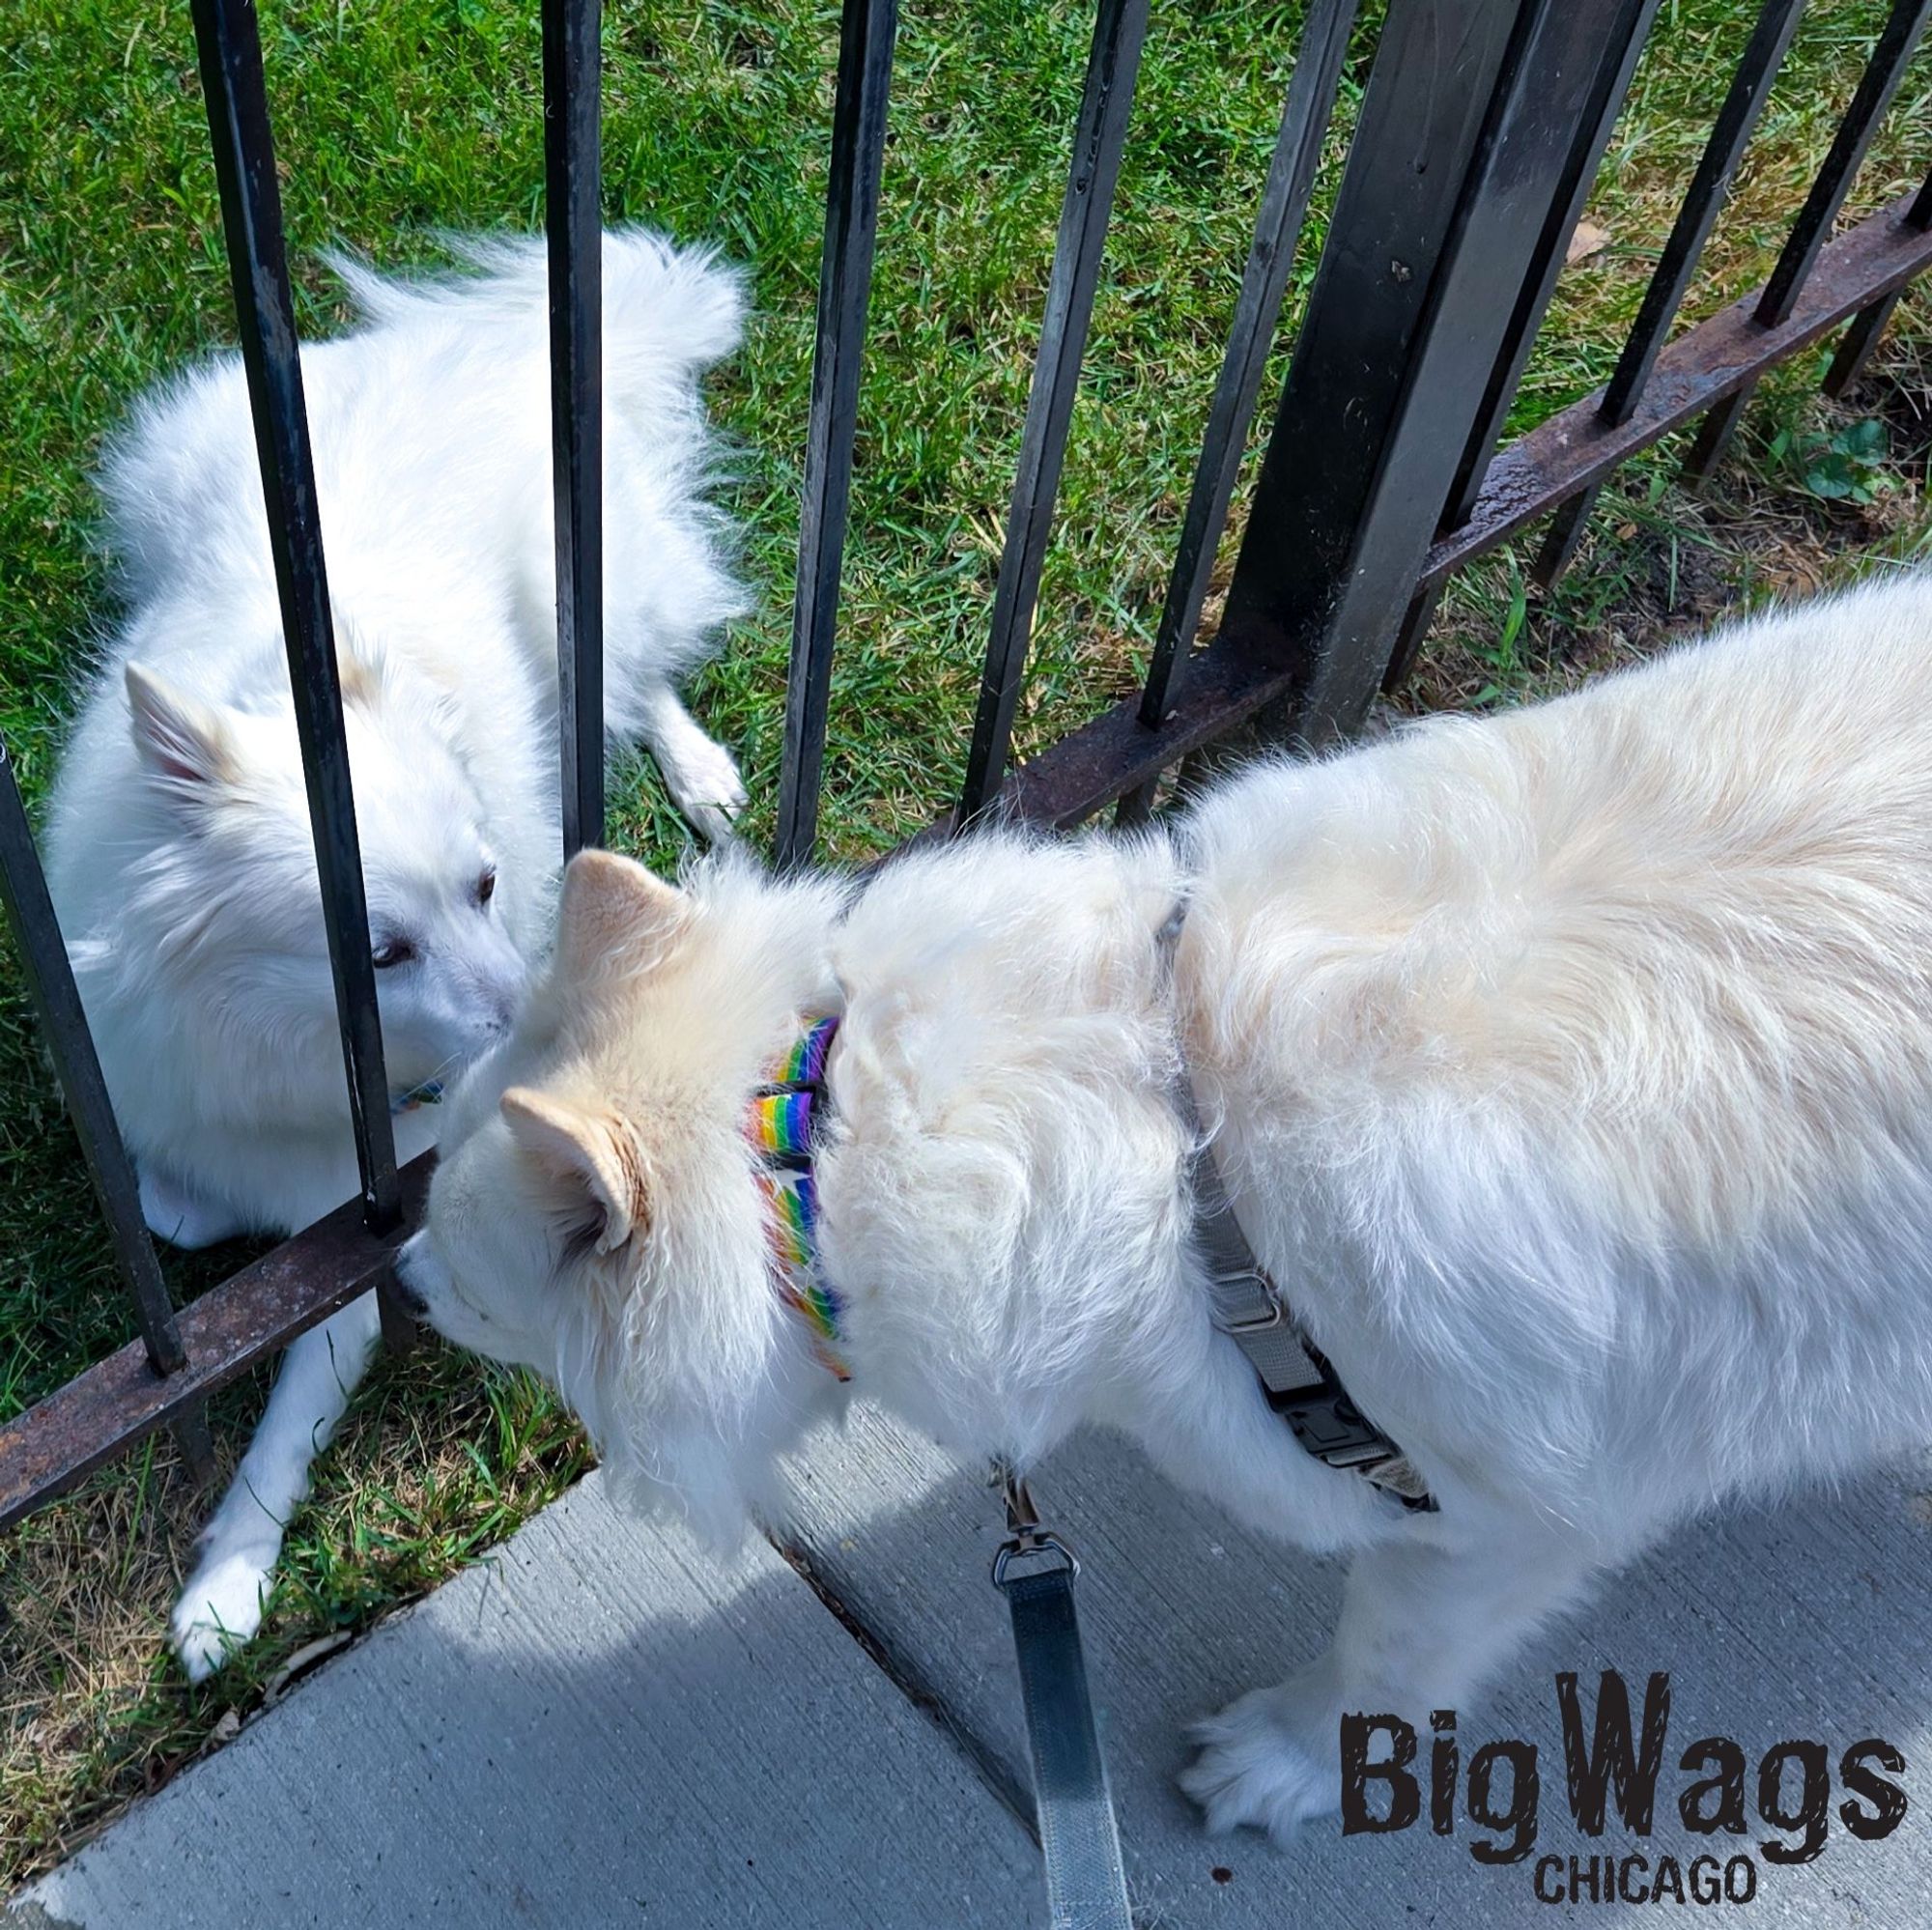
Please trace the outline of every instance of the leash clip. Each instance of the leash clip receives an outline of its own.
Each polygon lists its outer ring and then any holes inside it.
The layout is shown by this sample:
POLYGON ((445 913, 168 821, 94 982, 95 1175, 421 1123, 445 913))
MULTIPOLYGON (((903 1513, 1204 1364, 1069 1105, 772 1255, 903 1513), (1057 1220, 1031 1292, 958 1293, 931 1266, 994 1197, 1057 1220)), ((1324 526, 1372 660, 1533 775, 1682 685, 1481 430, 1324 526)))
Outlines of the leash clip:
POLYGON ((1009 1585, 1009 1573, 1013 1562, 1042 1555, 1055 1558, 1040 1566, 1030 1567, 1026 1573, 1031 1575, 1062 1570, 1076 1577, 1081 1570, 1078 1558, 1059 1536, 1042 1526, 1026 1482, 1009 1463, 996 1463, 995 1476, 1002 1486, 1009 1538, 996 1550, 992 1565, 992 1581, 1003 1590, 1009 1585))

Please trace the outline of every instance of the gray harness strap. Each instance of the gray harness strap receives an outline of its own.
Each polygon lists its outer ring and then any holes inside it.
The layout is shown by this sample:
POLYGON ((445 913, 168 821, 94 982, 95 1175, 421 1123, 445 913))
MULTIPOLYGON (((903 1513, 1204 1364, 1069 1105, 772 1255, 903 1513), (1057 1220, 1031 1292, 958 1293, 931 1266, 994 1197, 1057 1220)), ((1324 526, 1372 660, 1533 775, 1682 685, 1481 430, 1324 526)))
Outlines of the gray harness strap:
POLYGON ((1324 1355, 1294 1321, 1271 1277, 1261 1266, 1237 1222, 1210 1146, 1196 1121, 1191 1167, 1196 1239, 1210 1277, 1215 1324, 1239 1347, 1255 1373, 1270 1407, 1284 1417, 1303 1449, 1331 1468, 1357 1473, 1412 1511, 1435 1512, 1437 1506, 1417 1470, 1394 1442, 1362 1416, 1324 1355))
MULTIPOLYGON (((1295 1321, 1275 1282, 1260 1263, 1241 1229, 1196 1105, 1191 1080, 1183 1068, 1176 1095, 1178 1108, 1191 1134, 1190 1177, 1196 1243, 1209 1274, 1216 1326, 1238 1345, 1256 1375, 1269 1405, 1286 1420, 1303 1449, 1331 1468, 1359 1474, 1412 1512, 1435 1512, 1437 1505, 1418 1471, 1397 1445, 1360 1413, 1326 1358, 1295 1321)), ((1160 939, 1171 962, 1185 908, 1183 903, 1161 928, 1160 939)))

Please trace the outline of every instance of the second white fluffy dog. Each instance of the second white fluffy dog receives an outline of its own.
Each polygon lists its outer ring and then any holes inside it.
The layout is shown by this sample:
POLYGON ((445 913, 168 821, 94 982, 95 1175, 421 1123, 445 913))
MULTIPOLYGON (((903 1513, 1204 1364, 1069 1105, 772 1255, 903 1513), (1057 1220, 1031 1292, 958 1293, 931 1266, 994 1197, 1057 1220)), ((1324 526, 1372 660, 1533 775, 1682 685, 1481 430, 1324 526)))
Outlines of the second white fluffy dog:
POLYGON ((1355 1555, 1336 1644, 1318 1663, 1214 1717, 1186 1782, 1214 1823, 1288 1828, 1338 1802, 1340 1714, 1451 1708, 1591 1575, 1722 1495, 1841 1471, 1932 1436, 1932 588, 1919 580, 1772 617, 1561 700, 1481 722, 1444 720, 1321 764, 1269 764, 1210 792, 1171 840, 971 838, 889 865, 867 891, 715 862, 679 890, 602 854, 567 873, 556 961, 515 1030, 457 1097, 425 1228, 403 1252, 407 1283, 450 1338, 554 1375, 620 1479, 718 1527, 781 1506, 775 1463, 851 1387, 964 1453, 1031 1462, 1078 1424, 1113 1426, 1257 1528, 1355 1555), (1248 1239, 1364 1412, 1402 1446, 1440 1504, 1421 1514, 1302 1450, 1217 1318, 1190 1204, 1190 1082, 1248 1239), (777 1176, 747 1141, 770 1130, 765 1070, 821 1015, 838 1017, 811 1200, 771 1212, 777 1176), (1157 933, 1186 905, 1171 969, 1157 933))
MULTIPOLYGON (((262 495, 241 364, 229 355, 149 399, 111 457, 103 484, 128 610, 80 717, 51 800, 48 877, 151 1228, 182 1246, 298 1230, 355 1194, 356 1177, 326 938, 262 495)), ((548 932, 560 854, 548 347, 542 241, 479 244, 472 275, 411 284, 345 267, 367 325, 302 353, 385 1049, 402 1159, 433 1145, 440 1112, 421 1102, 498 1036, 548 932)), ((709 441, 697 377, 739 340, 741 279, 699 251, 629 230, 605 240, 606 723, 616 738, 647 740, 685 812, 715 837, 743 799, 732 758, 696 725, 675 692, 744 602, 721 553, 719 522, 702 498, 709 441)), ((361 1302, 297 1343, 175 1615, 175 1642, 194 1676, 256 1628, 284 1526, 375 1346, 374 1301, 361 1302)))

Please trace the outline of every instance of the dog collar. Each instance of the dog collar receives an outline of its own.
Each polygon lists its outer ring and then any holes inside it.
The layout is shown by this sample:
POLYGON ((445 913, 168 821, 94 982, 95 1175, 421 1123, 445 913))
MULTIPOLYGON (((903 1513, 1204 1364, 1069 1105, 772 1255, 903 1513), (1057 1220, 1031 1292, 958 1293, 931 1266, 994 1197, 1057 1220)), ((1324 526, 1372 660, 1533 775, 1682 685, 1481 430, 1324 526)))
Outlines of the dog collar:
POLYGON ((782 1302, 805 1322, 820 1362, 841 1382, 852 1377, 840 1336, 843 1301, 825 1274, 818 1239, 819 1209, 812 1155, 815 1136, 830 1109, 823 1074, 839 1020, 829 1016, 810 1025, 789 1050, 772 1065, 752 1099, 746 1117, 746 1135, 759 1158, 755 1176, 763 1201, 767 1247, 773 1282, 782 1302))
POLYGON ((440 1080, 431 1079, 400 1093, 392 1094, 390 1110, 393 1117, 400 1117, 414 1112, 421 1107, 440 1103, 445 1089, 440 1080))

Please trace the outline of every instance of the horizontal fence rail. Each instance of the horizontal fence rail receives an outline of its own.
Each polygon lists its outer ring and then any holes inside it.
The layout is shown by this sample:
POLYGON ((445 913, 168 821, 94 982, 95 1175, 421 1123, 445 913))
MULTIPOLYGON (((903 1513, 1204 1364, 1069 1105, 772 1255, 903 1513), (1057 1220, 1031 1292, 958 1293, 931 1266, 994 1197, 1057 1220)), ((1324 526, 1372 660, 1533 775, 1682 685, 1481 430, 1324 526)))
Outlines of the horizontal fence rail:
MULTIPOLYGON (((1700 324, 1664 351, 1640 407, 1630 422, 1614 429, 1602 422, 1594 396, 1553 417, 1494 459, 1468 522, 1430 544, 1418 574, 1419 586, 1436 582, 1516 534, 1587 484, 1701 414, 1718 400, 1815 342, 1870 301, 1932 269, 1932 237, 1918 217, 1919 196, 1911 196, 1861 223, 1828 248, 1792 316, 1775 331, 1754 325, 1754 295, 1700 324)), ((1122 699, 1016 771, 1007 788, 1007 809, 1015 818, 1060 829, 1075 826, 1188 754, 1238 726, 1288 692, 1293 674, 1278 664, 1218 641, 1196 657, 1191 675, 1158 727, 1142 724, 1138 698, 1122 699)))
MULTIPOLYGON (((1848 322, 1827 386, 1843 387, 1864 364, 1907 283, 1932 267, 1932 183, 1833 236, 1861 163, 1932 14, 1932 0, 1870 0, 1873 51, 1766 287, 1670 335, 1804 10, 1804 0, 1763 0, 1609 383, 1499 450, 1496 442, 1657 10, 1657 0, 1407 0, 1384 13, 1325 240, 1264 445, 1218 633, 1203 647, 1198 634, 1357 19, 1358 0, 1311 0, 1143 685, 1026 763, 1010 764, 1057 492, 1132 108, 1149 0, 1098 0, 962 784, 937 837, 995 814, 1066 828, 1117 804, 1128 822, 1146 814, 1164 773, 1255 718, 1304 745, 1343 736, 1412 660, 1450 574, 1555 511, 1538 568, 1550 579, 1571 561, 1602 478, 1676 429, 1704 421, 1693 468, 1715 460, 1761 377, 1848 322)), ((169 1306, 9 767, 0 752, 0 891, 100 1201, 138 1337, 0 1430, 0 1527, 50 1499, 157 1426, 178 1425, 193 1459, 206 1396, 385 1276, 392 1246, 420 1205, 430 1158, 396 1174, 324 561, 255 15, 251 0, 193 0, 197 37, 329 937, 363 1196, 179 1311, 169 1306)), ((604 837, 599 0, 544 0, 542 12, 562 838, 565 853, 604 837)), ((799 865, 814 851, 897 17, 896 0, 842 0, 775 858, 799 865)))
POLYGON ((1625 423, 1607 423, 1589 403, 1556 414, 1497 460, 1468 525, 1433 544, 1424 570, 1425 581, 1437 581, 1524 527, 1582 481, 1592 481, 1697 416, 1713 400, 1737 393, 1821 338, 1876 295, 1895 291, 1932 266, 1932 235, 1926 231, 1931 207, 1922 193, 1907 197, 1858 225, 1826 250, 1792 311, 1774 328, 1762 325, 1758 300, 1749 297, 1704 322, 1661 354, 1643 398, 1625 423))
MULTIPOLYGON (((155 1375, 136 1340, 0 1429, 0 1531, 74 1487, 91 1471, 154 1430, 194 1410, 212 1394, 385 1278, 404 1225, 380 1239, 371 1236, 358 1202, 352 1202, 189 1303, 177 1318, 185 1365, 168 1377, 155 1375)), ((418 1215, 434 1157, 425 1153, 398 1175, 405 1224, 418 1215)))

